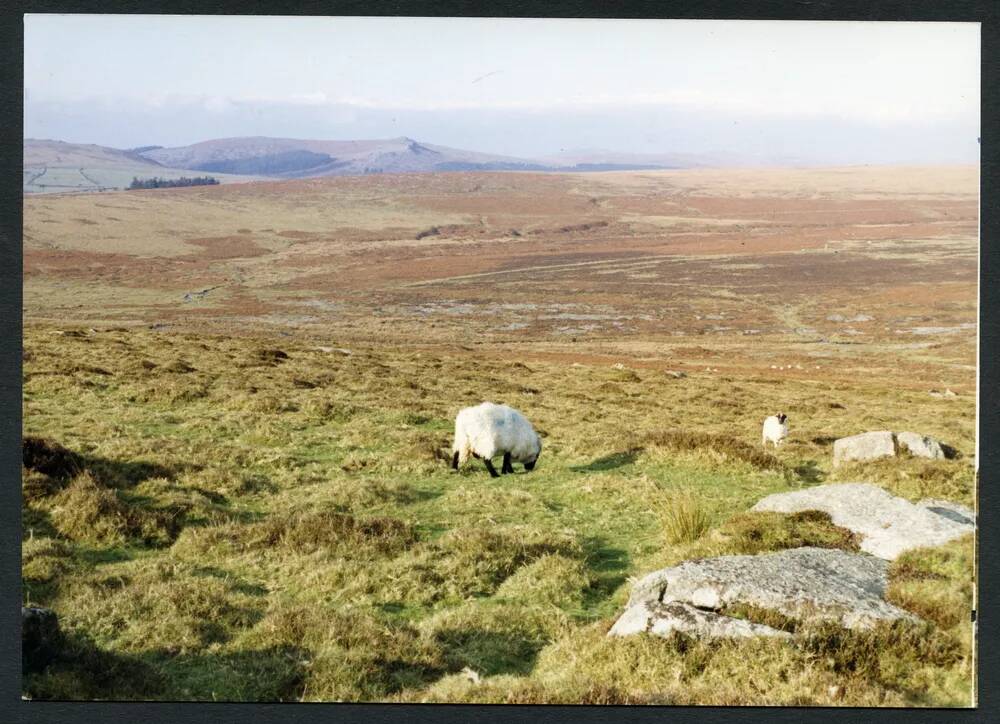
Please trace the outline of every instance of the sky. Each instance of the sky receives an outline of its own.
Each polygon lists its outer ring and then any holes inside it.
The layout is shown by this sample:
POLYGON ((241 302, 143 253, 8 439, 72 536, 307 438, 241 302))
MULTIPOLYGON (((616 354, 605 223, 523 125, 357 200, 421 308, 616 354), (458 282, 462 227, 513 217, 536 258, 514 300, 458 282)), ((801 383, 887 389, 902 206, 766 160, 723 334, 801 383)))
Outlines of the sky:
POLYGON ((486 19, 482 18, 340 18, 33 14, 25 16, 24 136, 125 148, 146 145, 177 146, 214 138, 252 135, 325 139, 413 137, 423 142, 535 159, 565 150, 600 149, 634 153, 729 154, 746 158, 826 163, 977 162, 979 151, 979 24, 972 23, 486 19))

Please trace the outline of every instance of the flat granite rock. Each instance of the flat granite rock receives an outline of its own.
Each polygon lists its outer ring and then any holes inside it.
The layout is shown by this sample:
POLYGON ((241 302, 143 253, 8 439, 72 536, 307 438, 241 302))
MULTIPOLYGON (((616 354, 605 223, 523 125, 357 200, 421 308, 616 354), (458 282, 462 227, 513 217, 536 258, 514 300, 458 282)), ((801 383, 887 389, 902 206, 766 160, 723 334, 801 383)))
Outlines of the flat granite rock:
POLYGON ((932 437, 912 432, 905 431, 896 433, 897 440, 900 446, 906 448, 910 454, 919 457, 934 459, 946 459, 945 451, 942 445, 939 441, 932 437))
POLYGON ((880 487, 866 483, 843 483, 818 486, 793 492, 774 494, 759 501, 751 510, 793 513, 808 510, 816 510, 828 513, 834 525, 846 528, 861 536, 860 549, 882 559, 893 560, 905 551, 916 548, 941 545, 975 530, 975 514, 967 508, 953 503, 930 500, 915 504, 892 495, 880 487))
POLYGON ((873 431, 838 439, 834 442, 833 451, 833 465, 837 466, 844 462, 873 460, 885 457, 894 457, 897 452, 897 442, 894 433, 890 431, 873 431))
POLYGON ((667 638, 674 631, 702 638, 746 638, 762 636, 781 638, 791 638, 791 634, 774 628, 700 609, 690 604, 677 602, 666 603, 639 601, 634 605, 630 605, 609 631, 609 636, 621 637, 646 632, 667 638))
POLYGON ((692 561, 648 574, 634 585, 626 610, 611 629, 609 635, 619 636, 642 632, 666 635, 675 630, 708 637, 780 636, 785 632, 727 616, 724 611, 730 606, 743 604, 777 612, 798 620, 833 620, 848 628, 867 628, 879 621, 916 620, 912 615, 887 602, 884 597, 888 579, 888 562, 872 556, 831 549, 805 547, 767 554, 728 556, 692 561))

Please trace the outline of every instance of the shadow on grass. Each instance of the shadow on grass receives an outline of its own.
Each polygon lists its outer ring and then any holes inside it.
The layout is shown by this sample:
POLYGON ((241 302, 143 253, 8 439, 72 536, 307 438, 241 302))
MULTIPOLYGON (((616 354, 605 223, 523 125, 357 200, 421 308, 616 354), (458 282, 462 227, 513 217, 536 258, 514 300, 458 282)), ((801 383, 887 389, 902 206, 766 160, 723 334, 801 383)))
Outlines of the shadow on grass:
POLYGON ((215 578, 226 582, 231 590, 254 596, 266 596, 269 590, 264 586, 259 584, 251 583, 239 577, 234 577, 232 572, 213 566, 200 566, 194 570, 194 575, 215 578))
POLYGON ((32 536, 57 537, 58 533, 52 522, 50 513, 48 511, 32 505, 22 505, 22 521, 21 530, 24 537, 32 536))
POLYGON ((150 478, 163 478, 172 479, 179 473, 191 469, 191 465, 168 466, 141 460, 118 460, 74 452, 51 440, 35 436, 25 436, 22 443, 22 462, 25 468, 44 474, 53 479, 65 482, 82 472, 89 471, 97 481, 109 487, 128 488, 150 478))
POLYGON ((59 637, 58 648, 52 661, 41 670, 25 668, 21 686, 24 695, 33 699, 84 701, 99 699, 106 700, 146 700, 163 697, 164 679, 156 669, 137 655, 113 653, 100 648, 90 637, 74 633, 64 633, 59 637))
POLYGON ((802 482, 812 484, 822 483, 826 477, 826 473, 820 469, 815 461, 809 460, 793 468, 793 472, 802 482))
POLYGON ((148 661, 162 661, 161 668, 169 682, 160 698, 172 700, 201 701, 265 702, 298 701, 303 697, 308 674, 307 663, 312 657, 309 651, 295 646, 277 645, 255 650, 186 654, 166 659, 162 652, 155 652, 145 657, 148 661))
POLYGON ((588 570, 591 576, 591 584, 584 594, 584 608, 590 610, 597 608, 606 600, 626 581, 630 566, 630 558, 626 550, 608 544, 606 539, 598 537, 588 537, 582 542, 586 556, 588 570))
POLYGON ((77 544, 73 552, 73 558, 84 563, 88 566, 93 567, 104 564, 117 563, 132 560, 135 555, 126 549, 117 547, 109 548, 98 548, 85 546, 77 544))
POLYGON ((298 701, 303 694, 308 652, 291 646, 277 646, 241 652, 175 654, 171 652, 157 650, 135 654, 123 654, 102 649, 91 638, 75 633, 63 634, 60 648, 53 661, 41 671, 27 671, 22 679, 22 692, 33 699, 86 701, 95 699, 115 701, 158 700, 243 701, 298 701))
POLYGON ((456 670, 467 666, 482 675, 490 676, 502 674, 525 675, 529 674, 535 666, 537 655, 547 642, 542 639, 513 632, 486 631, 472 628, 459 630, 449 630, 438 632, 434 638, 445 648, 445 657, 451 669, 456 670))
POLYGON ((603 472, 619 468, 628 465, 633 464, 642 451, 642 448, 632 448, 628 450, 616 452, 597 459, 584 466, 570 466, 570 470, 577 472, 603 472))

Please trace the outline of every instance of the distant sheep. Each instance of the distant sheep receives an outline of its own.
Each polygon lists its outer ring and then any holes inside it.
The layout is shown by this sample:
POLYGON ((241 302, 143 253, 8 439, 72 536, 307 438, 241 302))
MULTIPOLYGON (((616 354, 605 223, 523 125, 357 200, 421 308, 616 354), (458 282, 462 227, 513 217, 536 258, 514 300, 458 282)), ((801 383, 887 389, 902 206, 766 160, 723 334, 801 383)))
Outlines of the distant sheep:
POLYGON ((502 473, 514 473, 512 461, 523 463, 525 470, 532 471, 541 452, 541 440, 529 421, 519 412, 507 406, 485 402, 479 405, 461 409, 456 417, 452 467, 457 470, 470 456, 482 460, 492 477, 499 477, 490 460, 498 455, 503 455, 502 473))
POLYGON ((780 445, 788 435, 788 430, 787 417, 783 412, 779 414, 767 417, 763 422, 762 444, 765 448, 769 441, 776 447, 780 445))

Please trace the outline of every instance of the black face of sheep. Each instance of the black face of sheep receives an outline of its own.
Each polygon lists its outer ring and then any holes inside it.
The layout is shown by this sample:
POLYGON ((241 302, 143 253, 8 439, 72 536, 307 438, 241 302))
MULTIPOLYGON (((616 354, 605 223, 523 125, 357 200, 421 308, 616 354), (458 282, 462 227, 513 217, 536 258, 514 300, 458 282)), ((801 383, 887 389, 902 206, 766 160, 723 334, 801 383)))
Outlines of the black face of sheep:
POLYGON ((777 416, 779 423, 784 424, 787 419, 787 415, 783 413, 779 413, 777 416))
POLYGON ((532 460, 524 463, 524 467, 526 471, 532 471, 535 467, 538 458, 537 457, 532 460))

